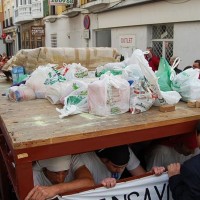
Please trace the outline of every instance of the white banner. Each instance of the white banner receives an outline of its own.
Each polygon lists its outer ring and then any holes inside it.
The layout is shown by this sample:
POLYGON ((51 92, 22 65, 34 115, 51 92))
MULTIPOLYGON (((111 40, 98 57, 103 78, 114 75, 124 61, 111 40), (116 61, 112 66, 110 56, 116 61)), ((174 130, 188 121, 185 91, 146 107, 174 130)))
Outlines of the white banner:
POLYGON ((59 200, 172 200, 171 194, 169 190, 168 181, 168 177, 167 173, 164 173, 164 174, 160 176, 156 176, 154 175, 150 176, 125 182, 118 183, 114 188, 106 189, 108 188, 102 187, 98 188, 71 195, 67 195, 62 197, 59 197, 59 200))

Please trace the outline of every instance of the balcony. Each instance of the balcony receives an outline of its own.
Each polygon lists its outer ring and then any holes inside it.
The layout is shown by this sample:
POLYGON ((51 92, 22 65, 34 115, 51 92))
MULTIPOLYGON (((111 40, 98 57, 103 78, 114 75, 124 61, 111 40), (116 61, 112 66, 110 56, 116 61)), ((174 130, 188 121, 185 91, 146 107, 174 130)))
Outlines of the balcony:
POLYGON ((33 19, 33 17, 31 13, 31 4, 27 5, 21 5, 17 7, 19 8, 14 9, 14 23, 18 24, 17 23, 21 24, 19 23, 24 23, 30 21, 34 20, 33 19))
POLYGON ((69 5, 67 11, 65 11, 61 14, 68 16, 69 17, 74 17, 81 13, 82 12, 88 11, 86 9, 80 8, 80 6, 79 1, 75 0, 74 0, 74 4, 69 5))
POLYGON ((43 8, 43 3, 42 3, 39 1, 33 1, 32 4, 32 15, 34 19, 44 18, 42 17, 44 17, 43 8))
POLYGON ((91 1, 87 3, 82 5, 81 8, 87 9, 87 10, 91 11, 95 12, 93 11, 98 11, 104 9, 108 7, 110 3, 110 0, 94 0, 92 1, 91 1))
POLYGON ((82 12, 86 11, 84 10, 86 9, 75 7, 77 8, 70 8, 66 11, 61 14, 66 15, 69 17, 74 17, 81 13, 82 12))
POLYGON ((38 1, 37 0, 33 0, 32 3, 33 4, 20 5, 16 8, 14 10, 14 24, 22 24, 27 22, 32 21, 36 19, 43 18, 44 15, 43 10, 43 2, 42 0, 38 1))

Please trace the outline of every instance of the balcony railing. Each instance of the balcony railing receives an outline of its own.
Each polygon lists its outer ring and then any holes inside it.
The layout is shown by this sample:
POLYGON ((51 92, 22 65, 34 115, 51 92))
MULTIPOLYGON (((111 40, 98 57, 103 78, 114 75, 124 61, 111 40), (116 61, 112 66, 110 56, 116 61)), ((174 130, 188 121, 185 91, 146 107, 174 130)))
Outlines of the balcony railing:
POLYGON ((80 7, 83 8, 87 9, 91 11, 96 11, 104 9, 110 4, 110 0, 90 0, 88 1, 80 7))
POLYGON ((33 20, 38 18, 42 18, 44 17, 43 8, 43 0, 38 1, 34 0, 33 0, 31 4, 21 5, 14 9, 14 24, 21 24, 29 21, 33 21, 33 20))
POLYGON ((33 0, 32 5, 32 15, 34 19, 35 17, 35 19, 44 17, 43 10, 43 3, 39 2, 41 1, 36 1, 34 2, 33 0))

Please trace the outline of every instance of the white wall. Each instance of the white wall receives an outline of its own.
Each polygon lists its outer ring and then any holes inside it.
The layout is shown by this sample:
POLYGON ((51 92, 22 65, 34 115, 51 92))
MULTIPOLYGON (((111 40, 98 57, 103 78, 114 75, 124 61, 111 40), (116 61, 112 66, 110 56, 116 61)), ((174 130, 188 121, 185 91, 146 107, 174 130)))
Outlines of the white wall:
MULTIPOLYGON (((46 22, 46 46, 51 46, 50 35, 52 33, 58 33, 58 47, 88 47, 96 46, 96 31, 106 29, 106 28, 111 29, 111 47, 117 48, 123 55, 126 50, 121 48, 119 42, 119 37, 122 35, 135 35, 136 39, 134 48, 145 50, 147 46, 151 46, 151 32, 148 30, 151 24, 167 23, 172 22, 174 25, 174 54, 181 57, 180 69, 188 65, 192 65, 193 61, 200 58, 199 48, 200 46, 200 13, 199 15, 200 0, 192 0, 175 4, 171 2, 183 2, 182 0, 169 0, 168 2, 164 1, 160 1, 137 6, 114 10, 115 11, 106 12, 95 14, 89 14, 91 24, 90 28, 91 36, 89 40, 84 39, 83 34, 84 29, 83 22, 85 14, 79 14, 78 16, 71 18, 62 18, 53 23, 46 22)), ((129 49, 130 51, 134 49, 129 49)))
POLYGON ((57 43, 58 47, 65 47, 69 46, 69 40, 67 36, 67 18, 59 18, 61 19, 57 19, 57 21, 53 23, 47 22, 45 22, 45 41, 46 47, 51 47, 51 34, 56 34, 57 32, 57 43))
POLYGON ((194 0, 186 1, 180 0, 172 1, 168 0, 170 1, 162 1, 140 5, 134 6, 130 6, 126 8, 122 9, 118 9, 113 11, 100 13, 98 16, 99 28, 103 28, 114 27, 140 25, 148 24, 167 23, 175 22, 188 21, 200 20, 199 7, 200 9, 200 0, 194 0), (174 2, 180 2, 178 3, 172 3, 174 2), (183 2, 185 3, 180 3, 183 2))
MULTIPOLYGON (((95 41, 92 38, 96 36, 94 35, 93 37, 93 32, 91 31, 91 37, 89 41, 83 38, 84 25, 83 24, 84 14, 80 14, 76 17, 70 18, 58 18, 55 23, 45 22, 45 31, 46 35, 45 40, 46 46, 49 47, 51 46, 51 34, 57 33, 57 43, 58 47, 81 47, 94 46, 95 41)), ((90 15, 91 21, 91 30, 96 29, 96 24, 97 24, 96 20, 96 15, 90 15)))
POLYGON ((193 64, 194 60, 200 59, 200 22, 191 22, 187 23, 178 23, 174 25, 174 55, 178 56, 181 58, 181 62, 179 68, 182 69, 187 66, 193 64))
POLYGON ((111 32, 112 44, 111 46, 118 49, 121 54, 122 52, 122 55, 126 56, 126 53, 127 51, 129 56, 131 52, 131 51, 138 48, 142 50, 146 50, 147 44, 147 37, 148 39, 147 32, 147 26, 137 26, 133 27, 113 28, 111 32), (120 47, 120 43, 119 40, 120 36, 124 36, 122 35, 135 35, 135 46, 132 48, 124 48, 120 47))

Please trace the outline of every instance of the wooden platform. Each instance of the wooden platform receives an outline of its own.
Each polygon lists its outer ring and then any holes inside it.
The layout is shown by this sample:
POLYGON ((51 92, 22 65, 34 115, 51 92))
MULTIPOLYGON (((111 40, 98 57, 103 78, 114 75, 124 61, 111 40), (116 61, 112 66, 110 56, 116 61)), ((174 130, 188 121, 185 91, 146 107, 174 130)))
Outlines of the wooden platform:
MULTIPOLYGON (((160 112, 158 107, 152 107, 149 111, 139 114, 133 115, 130 113, 105 117, 96 116, 85 113, 67 117, 63 119, 59 119, 59 114, 56 110, 57 105, 53 105, 45 99, 35 100, 20 102, 11 102, 6 97, 1 95, 0 100, 1 104, 0 109, 0 123, 1 145, 1 150, 4 160, 10 150, 15 167, 10 167, 9 162, 5 161, 9 174, 10 178, 18 195, 19 199, 23 199, 26 195, 33 185, 32 174, 32 162, 36 160, 44 159, 68 154, 85 152, 105 147, 114 146, 122 144, 127 144, 144 141, 190 132, 194 130, 198 120, 200 119, 200 108, 188 108, 186 103, 181 102, 176 106, 176 110, 172 112, 160 112)), ((5 88, 9 86, 4 80, 0 80, 0 90, 1 94, 5 92, 5 88)))

